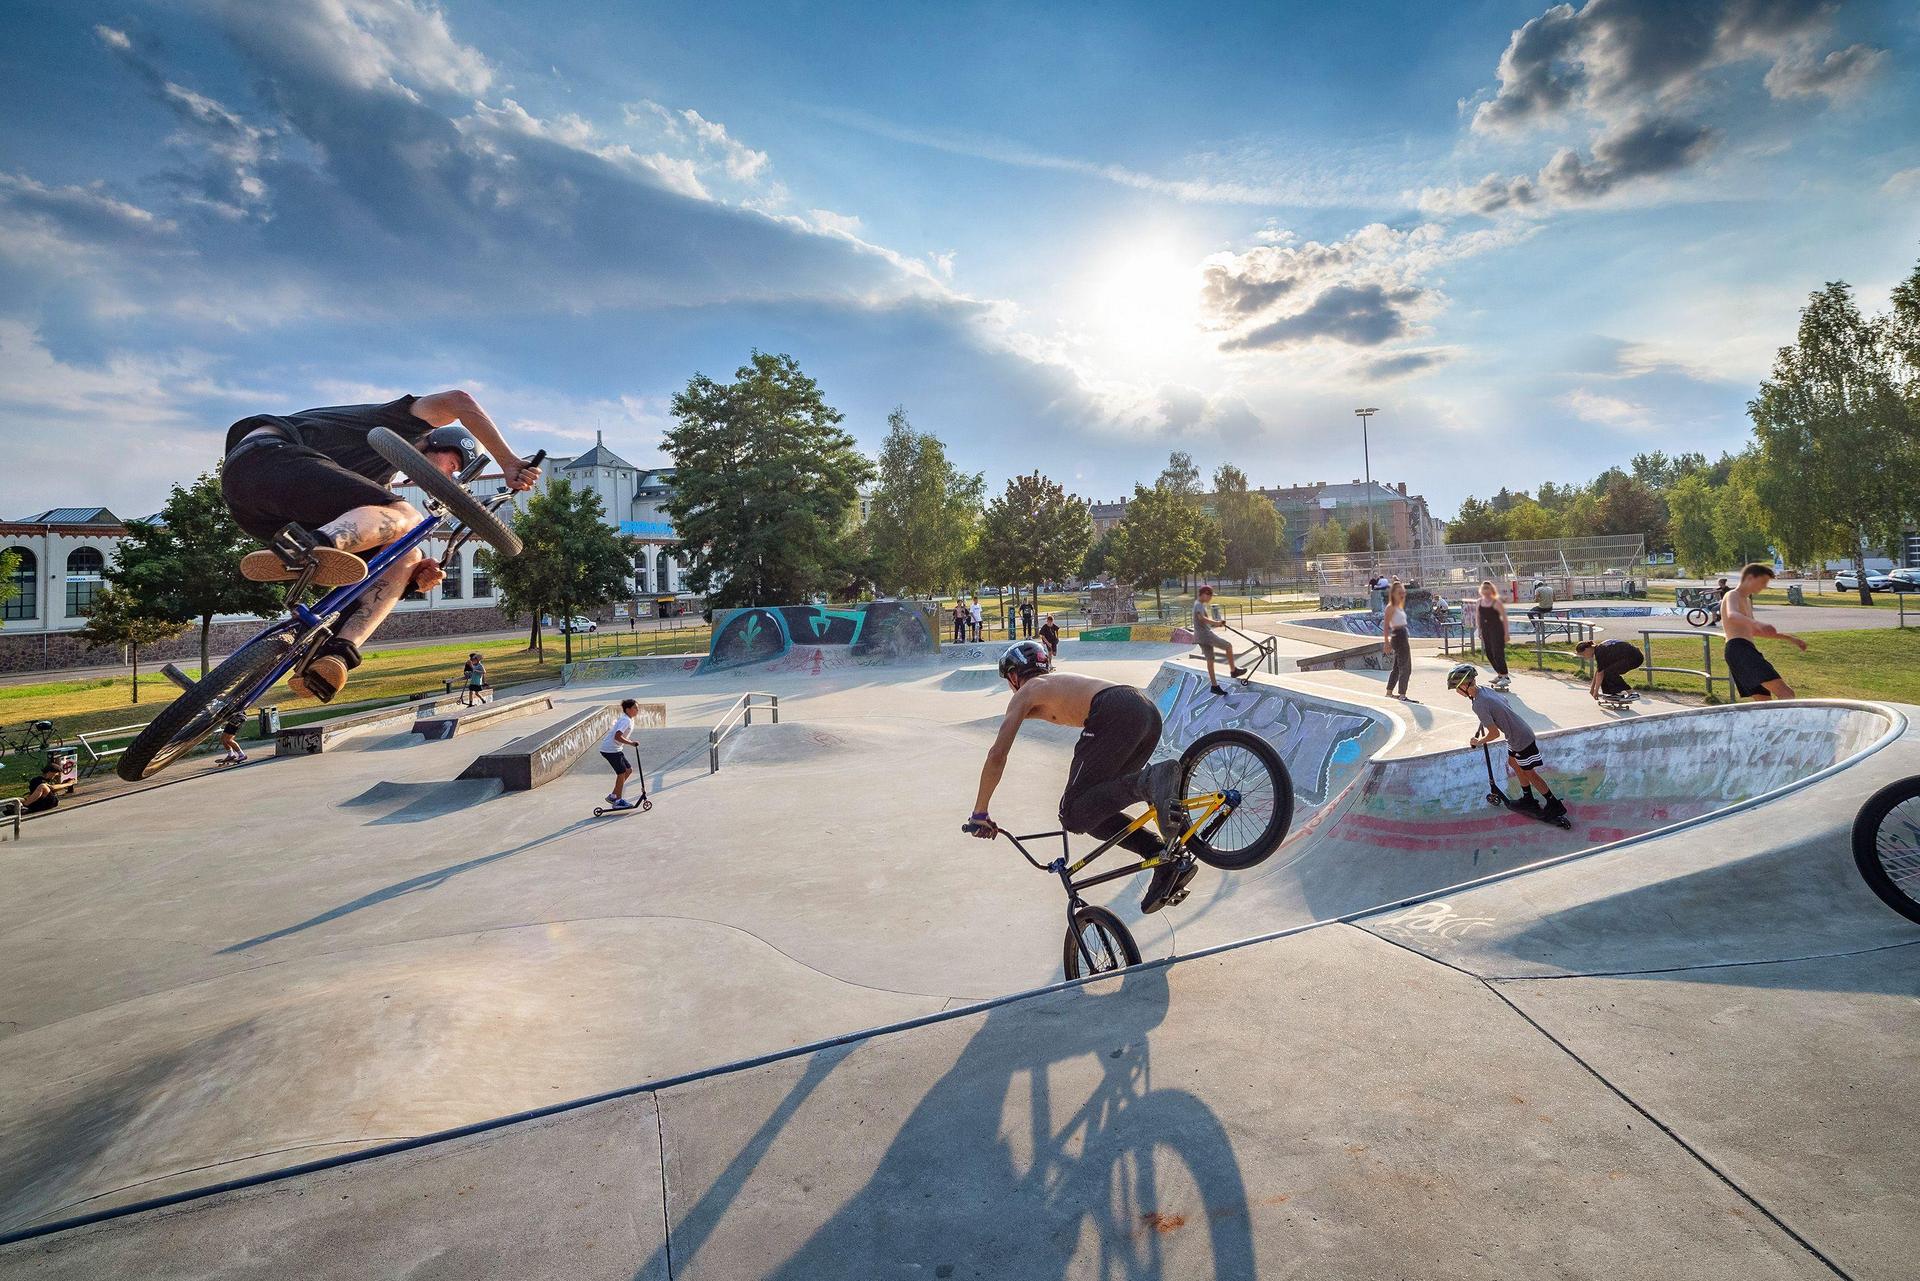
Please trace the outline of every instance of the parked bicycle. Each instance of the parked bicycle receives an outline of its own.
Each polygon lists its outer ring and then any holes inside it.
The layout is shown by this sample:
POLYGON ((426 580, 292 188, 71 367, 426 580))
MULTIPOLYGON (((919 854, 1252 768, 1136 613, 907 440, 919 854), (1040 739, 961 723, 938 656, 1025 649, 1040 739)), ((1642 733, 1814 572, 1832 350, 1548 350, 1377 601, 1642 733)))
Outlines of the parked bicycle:
MULTIPOLYGON (((1081 891, 1152 869, 1177 858, 1192 857, 1224 871, 1242 871, 1266 860, 1283 841, 1291 823, 1294 796, 1285 764, 1269 742, 1244 730, 1215 730, 1196 739, 1181 754, 1181 788, 1190 821, 1173 850, 1084 879, 1073 878, 1131 834, 1159 820, 1152 807, 1080 859, 1071 861, 1068 833, 1060 830, 1019 835, 1000 831, 1033 867, 1059 877, 1068 898, 1062 966, 1068 978, 1112 972, 1141 962, 1137 941, 1115 913, 1083 900, 1081 891), (1061 855, 1043 864, 1025 843, 1059 839, 1061 855)), ((1168 899, 1169 907, 1185 897, 1184 889, 1168 899)))
MULTIPOLYGON (((441 559, 448 559, 476 535, 507 557, 520 554, 521 542, 496 513, 514 497, 508 490, 486 499, 475 498, 467 488, 490 461, 483 456, 450 478, 400 436, 386 428, 374 428, 367 441, 378 454, 428 495, 425 519, 369 560, 366 576, 358 582, 332 589, 311 606, 301 603, 319 567, 294 546, 275 548, 299 575, 287 587, 287 616, 256 635, 207 675, 191 685, 133 740, 121 757, 116 772, 131 782, 150 777, 187 754, 236 712, 242 713, 289 673, 301 672, 331 636, 342 617, 384 570, 444 528, 450 535, 441 559)), ((535 467, 546 457, 543 449, 528 464, 535 467)))

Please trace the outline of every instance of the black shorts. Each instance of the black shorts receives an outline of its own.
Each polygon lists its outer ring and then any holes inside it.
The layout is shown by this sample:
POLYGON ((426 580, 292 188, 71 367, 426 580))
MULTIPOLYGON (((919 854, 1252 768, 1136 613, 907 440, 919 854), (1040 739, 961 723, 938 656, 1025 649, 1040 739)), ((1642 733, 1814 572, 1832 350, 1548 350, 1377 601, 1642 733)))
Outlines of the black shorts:
POLYGON ((391 490, 346 469, 324 454, 289 441, 245 442, 234 450, 223 467, 221 477, 223 495, 238 524, 253 537, 267 542, 288 522, 315 529, 358 507, 392 505, 404 501, 391 490))
POLYGON ((617 775, 623 775, 632 771, 632 764, 623 752, 610 752, 604 751, 600 753, 617 775))
POLYGON ((1724 657, 1735 687, 1740 695, 1749 697, 1767 692, 1765 686, 1767 681, 1781 679, 1779 673, 1749 638, 1738 637, 1725 642, 1724 657))
POLYGON ((1509 744, 1508 754, 1510 765, 1517 769, 1539 769, 1543 763, 1543 758, 1535 742, 1522 745, 1509 744))

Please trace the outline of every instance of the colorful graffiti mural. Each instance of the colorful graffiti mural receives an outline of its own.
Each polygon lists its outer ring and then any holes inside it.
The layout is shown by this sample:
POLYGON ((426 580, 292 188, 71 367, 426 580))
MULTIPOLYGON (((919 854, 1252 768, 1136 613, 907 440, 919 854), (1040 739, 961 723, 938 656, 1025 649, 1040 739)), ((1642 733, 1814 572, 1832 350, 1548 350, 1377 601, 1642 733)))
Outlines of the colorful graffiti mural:
MULTIPOLYGON (((910 602, 881 601, 846 607, 808 606, 749 607, 723 611, 716 616, 709 653, 700 670, 716 671, 785 658, 800 650, 816 650, 835 656, 826 666, 842 666, 845 661, 880 662, 937 654, 937 630, 924 607, 910 602)), ((821 653, 805 656, 805 667, 816 670, 823 665, 821 653)))
POLYGON ((1205 673, 1174 664, 1164 664, 1147 691, 1162 714, 1163 729, 1159 756, 1175 756, 1198 736, 1216 729, 1241 729, 1257 734, 1278 748, 1292 778, 1297 801, 1310 808, 1325 804, 1388 737, 1388 727, 1379 719, 1359 709, 1272 686, 1254 685, 1219 696, 1211 692, 1205 673))

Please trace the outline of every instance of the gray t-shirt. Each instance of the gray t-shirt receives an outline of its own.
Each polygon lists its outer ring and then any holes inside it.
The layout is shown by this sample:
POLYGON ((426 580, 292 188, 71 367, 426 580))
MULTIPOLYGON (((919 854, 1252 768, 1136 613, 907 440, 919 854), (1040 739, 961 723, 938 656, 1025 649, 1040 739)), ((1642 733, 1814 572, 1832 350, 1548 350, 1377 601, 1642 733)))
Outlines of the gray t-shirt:
POLYGON ((1477 687, 1470 704, 1483 727, 1497 728, 1507 739, 1511 750, 1532 746, 1535 742, 1535 733, 1529 724, 1515 711, 1507 698, 1496 691, 1483 687, 1477 687))
POLYGON ((1208 606, 1196 601, 1193 607, 1193 629, 1197 636, 1212 636, 1213 620, 1210 614, 1208 606))

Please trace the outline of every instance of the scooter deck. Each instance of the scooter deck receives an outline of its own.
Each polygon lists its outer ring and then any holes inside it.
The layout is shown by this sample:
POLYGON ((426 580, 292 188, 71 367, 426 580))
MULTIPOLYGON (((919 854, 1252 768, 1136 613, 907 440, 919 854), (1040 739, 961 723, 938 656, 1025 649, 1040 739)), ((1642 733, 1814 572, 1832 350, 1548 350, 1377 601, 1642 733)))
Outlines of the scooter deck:
POLYGON ((615 815, 647 812, 653 807, 650 799, 643 797, 637 800, 631 807, 619 808, 608 806, 594 807, 593 816, 597 818, 607 815, 615 815))

